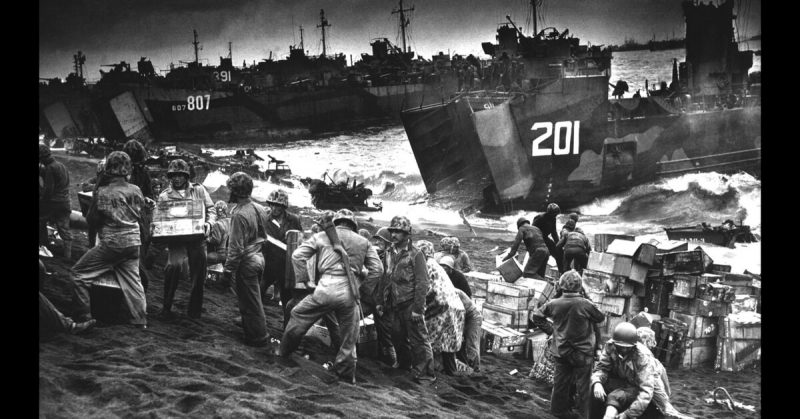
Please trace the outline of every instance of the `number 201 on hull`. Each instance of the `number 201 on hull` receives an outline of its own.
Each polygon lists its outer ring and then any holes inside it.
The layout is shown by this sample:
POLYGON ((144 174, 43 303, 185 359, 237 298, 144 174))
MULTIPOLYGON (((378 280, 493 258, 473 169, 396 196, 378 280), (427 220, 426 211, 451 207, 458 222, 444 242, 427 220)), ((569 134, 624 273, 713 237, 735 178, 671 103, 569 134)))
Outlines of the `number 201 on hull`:
POLYGON ((531 131, 537 131, 544 130, 544 132, 533 140, 532 145, 532 156, 543 156, 579 154, 579 145, 580 121, 560 121, 555 123, 549 122, 538 122, 533 124, 531 131), (552 148, 546 148, 542 143, 551 138, 553 137, 552 148))

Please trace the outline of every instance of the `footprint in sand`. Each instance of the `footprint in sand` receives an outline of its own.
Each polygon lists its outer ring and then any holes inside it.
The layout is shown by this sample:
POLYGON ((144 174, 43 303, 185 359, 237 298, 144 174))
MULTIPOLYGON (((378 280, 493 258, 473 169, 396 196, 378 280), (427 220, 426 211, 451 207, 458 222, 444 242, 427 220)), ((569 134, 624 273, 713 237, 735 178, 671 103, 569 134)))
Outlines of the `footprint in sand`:
POLYGON ((100 392, 102 388, 94 379, 81 377, 72 375, 67 377, 67 380, 64 386, 66 389, 77 395, 81 396, 94 394, 100 392))
POLYGON ((189 413, 195 409, 201 404, 205 401, 205 398, 198 396, 194 395, 190 395, 183 398, 176 404, 176 408, 181 412, 185 414, 189 413))

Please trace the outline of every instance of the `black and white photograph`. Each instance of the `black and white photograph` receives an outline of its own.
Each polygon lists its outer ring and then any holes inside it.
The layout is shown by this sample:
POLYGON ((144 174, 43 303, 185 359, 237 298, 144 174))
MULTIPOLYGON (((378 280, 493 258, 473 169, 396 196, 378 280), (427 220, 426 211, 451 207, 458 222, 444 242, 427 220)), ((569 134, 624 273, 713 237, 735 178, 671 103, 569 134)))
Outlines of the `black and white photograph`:
POLYGON ((610 419, 762 418, 761 254, 762 1, 746 0, 38 0, 39 283, 38 408, 40 418, 122 417, 127 418, 557 418, 610 419))

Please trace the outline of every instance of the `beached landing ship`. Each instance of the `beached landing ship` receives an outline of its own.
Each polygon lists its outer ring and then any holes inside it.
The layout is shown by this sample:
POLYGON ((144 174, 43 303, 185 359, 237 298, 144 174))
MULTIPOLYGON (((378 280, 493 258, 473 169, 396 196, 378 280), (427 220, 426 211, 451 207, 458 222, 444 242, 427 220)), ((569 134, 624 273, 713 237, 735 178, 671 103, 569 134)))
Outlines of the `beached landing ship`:
POLYGON ((492 55, 499 68, 513 68, 515 60, 525 68, 518 80, 501 80, 502 89, 464 94, 446 103, 403 110, 401 117, 423 179, 429 194, 470 183, 481 188, 489 211, 529 208, 542 211, 549 201, 572 207, 591 201, 599 195, 615 192, 662 177, 700 171, 732 172, 748 171, 760 176, 761 120, 760 89, 747 83, 747 72, 752 64, 752 51, 739 52, 733 34, 731 0, 719 6, 696 4, 687 1, 682 4, 686 23, 686 63, 673 62, 673 83, 640 98, 608 99, 611 52, 578 44, 579 40, 553 30, 536 33, 530 37, 507 25, 498 29, 498 45, 484 44, 484 52, 492 55))

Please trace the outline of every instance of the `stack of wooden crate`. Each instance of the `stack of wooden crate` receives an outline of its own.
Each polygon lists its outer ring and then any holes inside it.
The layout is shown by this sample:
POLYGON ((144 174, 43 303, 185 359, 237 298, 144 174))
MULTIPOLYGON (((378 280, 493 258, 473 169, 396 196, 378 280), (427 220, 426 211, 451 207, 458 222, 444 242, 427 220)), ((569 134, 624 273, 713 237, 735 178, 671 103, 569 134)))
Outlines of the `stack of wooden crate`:
POLYGON ((717 341, 717 351, 715 363, 715 369, 719 370, 736 372, 759 360, 761 356, 761 314, 750 311, 732 314, 722 319, 719 335, 717 341))
POLYGON ((645 243, 636 242, 622 238, 615 240, 606 246, 605 252, 591 252, 588 265, 583 274, 583 284, 588 296, 606 315, 606 319, 600 326, 603 342, 609 338, 618 323, 629 320, 643 309, 645 293, 645 287, 648 271, 655 261, 656 250, 655 246, 645 243))

